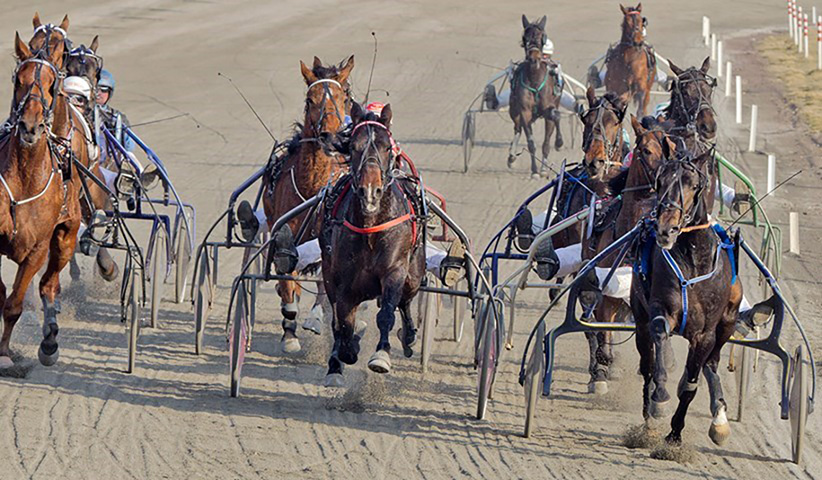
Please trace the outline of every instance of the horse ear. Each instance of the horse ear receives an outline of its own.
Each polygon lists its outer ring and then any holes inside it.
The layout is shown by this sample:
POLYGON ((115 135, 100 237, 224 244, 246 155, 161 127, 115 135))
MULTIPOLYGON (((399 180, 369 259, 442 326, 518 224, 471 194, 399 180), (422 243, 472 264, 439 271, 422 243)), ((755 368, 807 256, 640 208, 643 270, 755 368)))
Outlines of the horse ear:
POLYGON ((24 61, 32 57, 32 53, 26 44, 20 39, 19 33, 16 32, 15 43, 15 50, 18 60, 24 61))
POLYGON ((639 3, 638 4, 635 9, 636 11, 641 13, 642 9, 642 5, 641 2, 639 3))
POLYGON ((620 4, 620 8, 623 14, 623 15, 627 15, 628 11, 622 4, 620 4))
POLYGON ((345 83, 350 75, 351 71, 354 67, 354 55, 352 54, 347 60, 337 76, 337 81, 341 84, 345 83))
POLYGON ((302 61, 300 61, 301 71, 305 81, 307 85, 311 85, 312 83, 316 82, 317 78, 314 74, 312 70, 307 67, 302 61))
POLYGON ((702 64, 701 69, 702 73, 705 74, 707 73, 710 67, 710 57, 706 57, 702 64))
POLYGON ((530 24, 525 14, 523 14, 522 17, 522 22, 523 28, 528 28, 528 27, 530 24))
POLYGON ((664 151, 663 152, 666 158, 671 158, 671 156, 675 154, 676 146, 674 142, 666 135, 664 137, 663 148, 668 150, 664 151))
POLYGON ((386 128, 390 130, 391 123, 392 119, 392 112, 390 104, 386 104, 383 108, 379 120, 386 128))
POLYGON ((625 92, 617 98, 618 106, 620 110, 619 119, 621 123, 624 118, 624 116, 627 110, 630 100, 631 93, 629 92, 625 92))
POLYGON ((545 15, 538 21, 538 25, 540 29, 545 30, 545 29, 547 22, 547 15, 545 15))
POLYGON ((69 18, 67 14, 66 14, 63 19, 60 25, 60 28, 65 31, 67 31, 69 27, 69 18))
POLYGON ((647 130, 643 127, 634 114, 630 114, 631 120, 631 124, 635 133, 636 137, 643 135, 646 131, 647 130))
POLYGON ((35 12, 32 22, 34 30, 35 29, 36 29, 42 25, 42 23, 39 16, 39 12, 35 12))
POLYGON ((589 104, 589 108, 593 108, 595 106, 596 102, 596 98, 595 91, 593 87, 594 86, 589 86, 586 92, 586 96, 589 104))
POLYGON ((317 68, 322 66, 322 63, 320 59, 316 56, 315 57, 314 55, 312 68, 316 69, 317 68))
POLYGON ((669 66, 672 71, 676 76, 680 76, 683 72, 683 70, 677 66, 669 59, 668 60, 669 66))
POLYGON ((351 112, 351 116, 352 124, 356 126, 357 124, 361 123, 365 114, 364 110, 360 104, 356 102, 352 102, 351 112))
POLYGON ((89 48, 90 48, 90 50, 96 54, 99 44, 99 40, 97 34, 93 39, 89 48))

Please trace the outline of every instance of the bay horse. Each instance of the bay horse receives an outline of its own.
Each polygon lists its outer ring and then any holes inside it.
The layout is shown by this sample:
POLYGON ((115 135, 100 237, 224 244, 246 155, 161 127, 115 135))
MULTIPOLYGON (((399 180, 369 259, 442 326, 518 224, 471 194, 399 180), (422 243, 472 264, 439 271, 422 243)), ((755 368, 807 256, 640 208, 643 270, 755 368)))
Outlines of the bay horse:
POLYGON ((643 417, 648 421, 651 417, 660 418, 671 399, 666 387, 667 371, 663 353, 673 331, 681 335, 690 343, 684 372, 677 389, 679 404, 671 421, 671 431, 666 438, 667 443, 680 444, 684 421, 689 405, 696 394, 700 372, 706 377, 710 395, 710 408, 712 420, 708 435, 715 444, 721 445, 730 437, 730 427, 726 416, 727 406, 717 371, 721 348, 733 334, 742 293, 741 281, 737 277, 738 246, 722 228, 710 222, 708 192, 712 186, 708 164, 713 160, 704 156, 694 157, 690 152, 679 150, 676 159, 662 164, 657 172, 655 187, 658 193, 658 202, 639 247, 638 266, 634 270, 631 294, 631 306, 636 323, 636 343, 640 356, 640 371, 644 379, 643 394, 643 417))
POLYGON ((628 7, 620 6, 623 15, 621 39, 619 43, 608 49, 605 62, 607 66, 604 82, 607 90, 621 95, 627 92, 637 105, 637 117, 643 117, 646 113, 650 98, 650 92, 656 78, 656 59, 651 46, 645 43, 643 19, 641 13, 643 4, 639 3, 636 7, 628 7))
POLYGON ((420 185, 417 179, 396 176, 390 129, 392 114, 390 105, 386 105, 378 118, 355 103, 352 107, 352 122, 354 126, 348 145, 351 173, 339 181, 332 196, 335 200, 326 204, 326 214, 320 237, 323 281, 334 312, 334 345, 328 364, 325 386, 343 386, 343 364, 356 364, 360 348, 360 336, 355 331, 356 311, 362 302, 379 298, 380 304, 377 320, 380 336, 375 352, 368 362, 368 368, 377 373, 387 373, 391 369, 389 336, 395 322, 395 310, 399 308, 403 323, 401 339, 405 355, 413 355, 411 348, 416 339, 416 331, 410 310, 411 303, 418 291, 425 273, 424 225, 417 215, 422 207, 417 201, 420 185))
MULTIPOLYGON (((354 66, 354 55, 338 66, 323 66, 319 58, 315 57, 312 69, 300 62, 301 72, 307 86, 304 119, 297 144, 276 166, 276 172, 268 169, 263 178, 265 189, 263 196, 263 204, 269 227, 281 216, 307 199, 313 197, 324 187, 347 171, 347 165, 343 156, 330 147, 339 141, 337 137, 343 128, 349 94, 348 78, 354 66)), ((292 353, 302 349, 296 334, 297 324, 299 287, 294 281, 279 281, 277 289, 281 302, 283 335, 282 340, 283 352, 292 353)), ((304 237, 296 240, 303 242, 316 238, 319 232, 320 219, 318 215, 317 222, 307 228, 304 237)), ((288 225, 293 235, 297 235, 308 214, 303 214, 293 219, 288 225)))
POLYGON ((79 199, 80 181, 71 164, 74 157, 87 155, 85 142, 76 133, 73 116, 60 89, 60 70, 64 45, 59 42, 48 55, 43 49, 35 55, 16 33, 15 48, 18 64, 14 74, 14 89, 11 121, 15 129, 0 143, 0 177, 3 187, 0 191, 0 253, 19 265, 11 294, 7 298, 5 285, 0 280, 0 303, 3 307, 4 330, 0 344, 0 367, 12 366, 10 340, 15 325, 22 312, 23 298, 35 273, 49 260, 39 286, 44 314, 43 337, 38 353, 41 364, 51 366, 57 361, 59 351, 57 343, 60 283, 59 274, 73 253, 81 218, 79 199))
POLYGON ((537 177, 545 171, 545 167, 550 150, 550 137, 556 129, 555 148, 560 149, 564 143, 560 129, 560 117, 559 104, 561 93, 561 87, 558 80, 542 57, 542 50, 547 38, 545 28, 548 17, 544 16, 538 21, 532 24, 524 14, 521 19, 524 30, 522 38, 522 46, 525 51, 525 60, 514 69, 511 85, 511 93, 509 114, 514 124, 514 137, 509 147, 508 166, 512 166, 516 159, 518 145, 521 133, 525 132, 527 144, 531 159, 531 177, 537 177), (539 118, 545 119, 545 133, 542 149, 541 164, 537 163, 535 143, 533 139, 532 124, 539 118))

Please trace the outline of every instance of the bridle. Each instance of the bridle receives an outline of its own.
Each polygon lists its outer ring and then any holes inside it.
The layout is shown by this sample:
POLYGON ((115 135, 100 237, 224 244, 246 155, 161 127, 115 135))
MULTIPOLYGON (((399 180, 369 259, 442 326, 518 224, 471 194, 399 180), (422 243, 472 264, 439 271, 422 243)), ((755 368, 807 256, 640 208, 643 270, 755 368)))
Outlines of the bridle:
POLYGON ((72 42, 70 41, 66 31, 60 27, 53 24, 42 24, 36 28, 33 33, 33 37, 42 32, 45 38, 43 46, 35 52, 31 52, 36 55, 41 52, 45 51, 46 55, 50 54, 49 48, 51 38, 54 32, 60 33, 63 38, 64 50, 63 54, 64 60, 72 46, 72 42))
POLYGON ((545 44, 547 35, 544 29, 540 29, 536 24, 530 24, 524 31, 522 41, 522 45, 525 50, 526 58, 530 52, 535 50, 541 53, 543 48, 545 44), (526 40, 526 37, 530 29, 536 29, 540 31, 539 43, 538 45, 530 39, 526 40))
POLYGON ((652 218, 658 218, 659 213, 665 210, 675 209, 681 211, 680 223, 678 226, 681 231, 684 231, 686 226, 693 220, 703 200, 703 194, 708 182, 708 175, 699 168, 692 161, 690 157, 671 160, 665 164, 665 168, 658 169, 655 179, 654 187, 659 193, 657 207, 651 213, 652 218), (684 190, 682 182, 682 172, 687 169, 698 174, 699 181, 693 196, 694 200, 691 206, 690 210, 686 211, 684 207, 684 190), (659 184, 663 171, 670 171, 673 176, 673 180, 664 191, 660 190, 659 184), (679 186, 679 197, 678 201, 670 199, 673 188, 675 184, 679 186), (668 169, 667 166, 672 166, 673 170, 668 169))
MULTIPOLYGON (((66 60, 71 57, 78 57, 81 65, 85 65, 87 61, 87 57, 95 62, 96 69, 95 73, 98 78, 103 68, 103 58, 98 55, 92 50, 84 45, 79 45, 81 46, 71 49, 66 55, 66 60)), ((67 67, 66 62, 64 62, 64 66, 67 67)))
POLYGON ((580 116, 584 124, 585 117, 593 111, 596 111, 596 117, 588 134, 583 140, 582 150, 587 152, 595 138, 601 140, 605 146, 606 156, 606 169, 608 170, 615 166, 623 165, 620 158, 621 152, 622 136, 619 129, 617 129, 616 138, 612 141, 607 138, 604 133, 605 129, 603 115, 606 110, 610 110, 615 114, 621 126, 627 106, 620 110, 610 98, 602 96, 596 105, 581 113, 580 116), (616 154, 616 160, 613 158, 616 154))
POLYGON ((696 121, 698 117, 703 111, 708 110, 715 114, 711 101, 712 94, 717 82, 715 78, 692 67, 676 77, 672 85, 672 114, 679 116, 684 116, 685 126, 675 127, 671 130, 684 129, 691 131, 696 131, 696 121), (701 88, 698 88, 699 96, 696 101, 689 104, 686 100, 691 98, 683 95, 682 88, 684 85, 695 82, 705 82, 710 89, 707 99, 703 93, 701 88))
POLYGON ((662 157, 656 169, 651 168, 646 158, 639 149, 640 140, 637 136, 636 143, 637 148, 634 151, 632 161, 639 161, 639 165, 641 166, 643 175, 647 181, 647 184, 625 188, 621 191, 624 193, 643 190, 649 190, 649 192, 656 192, 656 175, 662 163, 669 160, 672 152, 666 140, 665 133, 661 128, 654 128, 644 132, 641 136, 660 134, 663 136, 660 142, 662 153, 662 157))
MULTIPOLYGON (((319 85, 324 89, 320 106, 321 110, 321 115, 318 121, 309 126, 314 134, 313 139, 302 139, 308 141, 318 141, 321 133, 320 131, 327 115, 329 113, 326 108, 326 103, 333 98, 331 91, 330 86, 336 86, 345 95, 346 91, 339 82, 333 79, 319 79, 310 84, 307 89, 306 100, 306 111, 310 109, 309 102, 309 98, 308 93, 310 93, 311 89, 319 85)), ((334 107, 332 113, 338 118, 341 128, 344 123, 344 119, 336 104, 331 102, 334 107)))
POLYGON ((36 64, 35 75, 35 81, 30 85, 28 90, 21 100, 15 103, 12 100, 10 123, 14 126, 16 135, 19 133, 18 128, 19 120, 28 101, 32 99, 36 99, 40 101, 43 109, 44 122, 47 132, 51 132, 54 110, 64 76, 51 62, 37 57, 33 57, 22 61, 17 65, 12 78, 12 82, 16 86, 19 73, 22 67, 31 63, 36 64), (44 66, 52 70, 55 79, 51 87, 51 103, 47 105, 45 97, 41 94, 33 94, 34 87, 37 86, 43 91, 41 78, 41 71, 44 66))
MULTIPOLYGON (((643 41, 638 43, 634 40, 638 33, 642 34, 643 28, 645 24, 645 18, 640 16, 638 22, 634 23, 630 32, 631 44, 633 46, 641 46, 644 41, 644 34, 643 37, 643 41)), ((629 15, 641 15, 641 12, 636 10, 632 10, 625 13, 624 16, 624 20, 627 24, 627 19, 629 15)))
POLYGON ((367 129, 368 139, 361 156, 361 160, 356 169, 351 172, 355 180, 359 180, 362 171, 367 165, 371 164, 375 165, 379 168, 381 176, 381 180, 385 190, 394 182, 396 176, 391 173, 394 162, 394 149, 395 143, 391 134, 387 127, 378 121, 370 120, 359 122, 352 130, 351 136, 352 140, 357 131, 363 127, 367 129), (374 130, 371 127, 375 127, 383 129, 389 137, 391 147, 388 153, 388 160, 384 166, 379 154, 380 152, 375 142, 374 130))

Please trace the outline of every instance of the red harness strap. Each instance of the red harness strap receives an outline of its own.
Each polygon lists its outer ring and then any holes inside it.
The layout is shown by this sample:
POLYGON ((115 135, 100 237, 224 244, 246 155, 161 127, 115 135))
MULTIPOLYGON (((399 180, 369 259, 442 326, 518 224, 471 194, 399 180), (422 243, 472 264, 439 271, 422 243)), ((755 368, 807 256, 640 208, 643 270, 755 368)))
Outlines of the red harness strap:
MULTIPOLYGON (((409 213, 396 218, 382 224, 370 227, 358 227, 352 224, 347 220, 343 219, 343 225, 351 231, 360 234, 371 234, 381 232, 391 228, 407 221, 412 221, 412 238, 416 242, 417 232, 417 222, 413 219, 415 212, 411 200, 407 199, 409 213)), ((349 180, 344 187, 337 199, 332 210, 332 218, 335 217, 344 197, 350 189, 351 181, 349 180)))

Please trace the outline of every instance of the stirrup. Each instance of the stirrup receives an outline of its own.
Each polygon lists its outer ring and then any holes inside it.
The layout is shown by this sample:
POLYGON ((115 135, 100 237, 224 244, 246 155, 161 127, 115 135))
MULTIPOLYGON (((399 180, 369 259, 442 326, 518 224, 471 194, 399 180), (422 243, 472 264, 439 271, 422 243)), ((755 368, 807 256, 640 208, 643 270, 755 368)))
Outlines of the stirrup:
POLYGON ((453 287, 459 280, 461 276, 464 263, 465 246, 458 237, 451 244, 448 249, 447 254, 440 264, 440 279, 446 287, 453 287))
POLYGON ((738 333, 744 338, 748 332, 758 327, 762 327, 772 320, 775 308, 776 296, 771 297, 754 305, 748 310, 739 312, 736 319, 736 333, 738 333))

